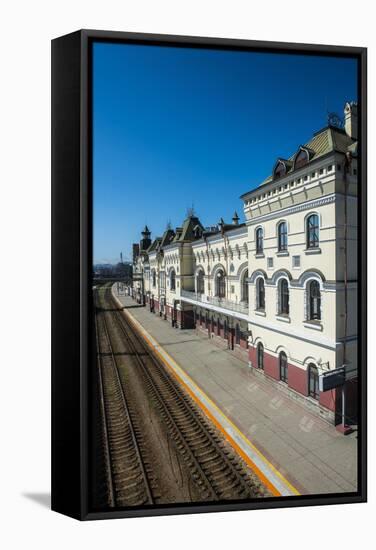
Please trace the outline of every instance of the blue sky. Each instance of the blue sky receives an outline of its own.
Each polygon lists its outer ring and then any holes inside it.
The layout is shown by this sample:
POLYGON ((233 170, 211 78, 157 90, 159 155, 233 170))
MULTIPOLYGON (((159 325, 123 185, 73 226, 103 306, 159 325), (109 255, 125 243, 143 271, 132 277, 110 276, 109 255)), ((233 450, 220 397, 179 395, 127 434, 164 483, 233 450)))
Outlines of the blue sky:
POLYGON ((325 126, 327 109, 342 115, 344 102, 357 99, 356 60, 343 58, 242 52, 102 43, 95 43, 93 57, 94 262, 117 261, 121 250, 130 259, 132 243, 140 240, 140 231, 146 222, 154 236, 161 235, 169 221, 173 227, 182 225, 187 210, 192 204, 204 225, 212 225, 222 217, 229 222, 235 209, 243 220, 240 195, 255 187, 268 176, 277 157, 288 157, 316 131, 325 126))

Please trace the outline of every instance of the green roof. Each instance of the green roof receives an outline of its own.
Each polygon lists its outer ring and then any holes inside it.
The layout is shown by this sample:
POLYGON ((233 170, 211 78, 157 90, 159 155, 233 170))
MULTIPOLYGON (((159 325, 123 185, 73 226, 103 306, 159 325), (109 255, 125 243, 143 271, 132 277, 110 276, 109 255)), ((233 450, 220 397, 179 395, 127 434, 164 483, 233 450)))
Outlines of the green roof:
POLYGON ((194 216, 190 216, 183 222, 183 226, 181 235, 179 239, 180 241, 193 240, 195 239, 194 228, 198 225, 200 226, 203 231, 203 227, 201 223, 198 218, 194 216))
MULTIPOLYGON (((331 152, 335 152, 346 153, 354 145, 355 141, 347 135, 345 131, 339 128, 329 126, 314 134, 310 141, 300 147, 306 148, 310 150, 310 162, 319 158, 331 152)), ((291 173, 293 170, 292 162, 295 156, 296 152, 287 160, 291 165, 291 170, 288 170, 287 174, 291 173)), ((273 176, 271 175, 263 181, 260 186, 264 185, 273 181, 273 176)))
POLYGON ((174 231, 171 229, 167 229, 164 233, 161 240, 160 247, 161 248, 171 243, 175 235, 174 231))
POLYGON ((157 249, 161 241, 161 239, 160 237, 156 237, 147 250, 148 253, 152 252, 157 249))

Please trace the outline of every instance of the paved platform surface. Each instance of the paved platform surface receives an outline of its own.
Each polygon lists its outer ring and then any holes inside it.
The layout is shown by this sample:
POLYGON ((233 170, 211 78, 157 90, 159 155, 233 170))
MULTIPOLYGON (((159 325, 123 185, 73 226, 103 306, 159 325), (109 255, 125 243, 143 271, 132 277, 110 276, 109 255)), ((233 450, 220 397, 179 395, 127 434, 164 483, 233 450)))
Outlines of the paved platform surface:
MULTIPOLYGON (((172 328, 170 323, 151 313, 147 307, 138 306, 131 298, 120 294, 117 299, 123 304, 127 315, 131 315, 135 322, 170 365, 177 371, 186 387, 197 394, 204 406, 231 436, 240 449, 250 456, 253 462, 278 490, 282 494, 319 494, 357 491, 357 432, 344 436, 338 433, 335 428, 316 416, 255 374, 253 370, 229 351, 220 349, 194 330, 181 330, 172 328)), ((112 290, 116 295, 116 284, 112 290)))

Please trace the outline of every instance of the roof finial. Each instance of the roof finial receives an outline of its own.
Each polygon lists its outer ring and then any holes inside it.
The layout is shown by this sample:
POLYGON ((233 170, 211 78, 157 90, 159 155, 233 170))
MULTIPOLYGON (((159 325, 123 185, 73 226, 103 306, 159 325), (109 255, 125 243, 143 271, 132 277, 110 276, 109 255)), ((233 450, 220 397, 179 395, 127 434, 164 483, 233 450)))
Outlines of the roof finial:
POLYGON ((192 203, 191 207, 188 207, 187 210, 187 217, 190 218, 195 217, 194 203, 192 201, 192 203))

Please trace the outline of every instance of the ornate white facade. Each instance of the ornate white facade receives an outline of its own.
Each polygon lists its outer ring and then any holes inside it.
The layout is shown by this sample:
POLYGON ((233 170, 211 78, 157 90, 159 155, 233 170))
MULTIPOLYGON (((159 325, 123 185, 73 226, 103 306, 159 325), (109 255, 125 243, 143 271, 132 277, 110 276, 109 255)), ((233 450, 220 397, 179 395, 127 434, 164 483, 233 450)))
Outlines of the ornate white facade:
POLYGON ((357 348, 357 104, 346 103, 344 128, 328 126, 315 133, 308 143, 299 147, 289 159, 277 159, 271 175, 259 187, 242 195, 245 223, 240 224, 236 212, 230 225, 221 220, 218 225, 206 229, 193 214, 186 219, 182 228, 167 229, 162 238, 155 239, 135 260, 134 291, 142 302, 177 327, 196 328, 215 340, 218 344, 233 350, 260 374, 325 417, 337 423, 343 394, 342 390, 319 391, 319 375, 345 365, 346 375, 347 413, 352 423, 356 408, 357 348))

